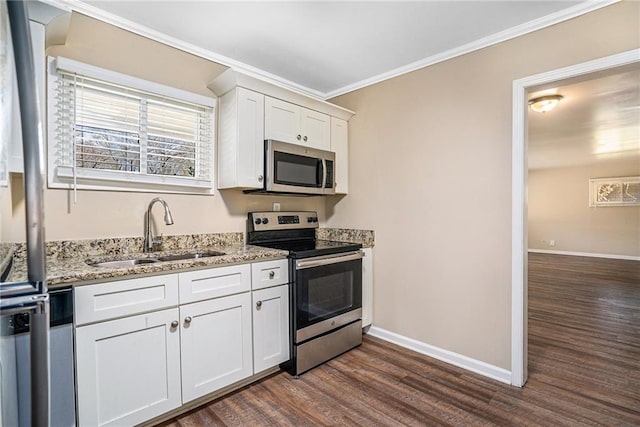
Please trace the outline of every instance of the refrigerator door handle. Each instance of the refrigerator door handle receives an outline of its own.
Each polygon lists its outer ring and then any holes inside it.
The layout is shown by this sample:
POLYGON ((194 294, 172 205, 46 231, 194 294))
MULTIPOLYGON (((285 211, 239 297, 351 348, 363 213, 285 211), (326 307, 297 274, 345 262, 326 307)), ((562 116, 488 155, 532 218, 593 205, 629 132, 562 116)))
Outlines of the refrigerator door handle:
POLYGON ((35 83, 35 68, 32 53, 31 40, 25 2, 9 1, 7 5, 13 43, 23 137, 24 181, 26 220, 26 235, 28 280, 41 286, 40 293, 46 293, 46 287, 44 221, 43 190, 44 186, 43 139, 43 128, 39 111, 37 87, 35 83))

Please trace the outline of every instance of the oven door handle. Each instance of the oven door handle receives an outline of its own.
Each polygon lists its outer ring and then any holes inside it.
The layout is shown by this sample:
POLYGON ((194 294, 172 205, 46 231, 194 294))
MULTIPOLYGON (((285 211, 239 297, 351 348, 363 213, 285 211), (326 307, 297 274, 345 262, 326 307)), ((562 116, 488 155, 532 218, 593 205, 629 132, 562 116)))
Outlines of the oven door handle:
POLYGON ((296 270, 300 270, 304 269, 317 267, 329 265, 344 262, 360 259, 364 257, 364 253, 361 251, 347 253, 346 255, 342 254, 320 257, 298 260, 296 262, 296 270))

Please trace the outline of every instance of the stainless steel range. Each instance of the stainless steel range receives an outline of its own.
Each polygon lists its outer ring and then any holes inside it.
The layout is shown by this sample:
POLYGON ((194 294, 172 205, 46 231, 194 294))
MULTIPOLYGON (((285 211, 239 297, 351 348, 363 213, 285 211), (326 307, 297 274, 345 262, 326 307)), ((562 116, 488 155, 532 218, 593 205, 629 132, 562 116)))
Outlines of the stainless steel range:
POLYGON ((289 250, 289 269, 292 285, 290 289, 291 313, 291 360, 282 366, 296 376, 362 343, 362 257, 361 244, 321 240, 316 240, 315 233, 318 226, 317 212, 249 212, 248 218, 247 244, 289 250))

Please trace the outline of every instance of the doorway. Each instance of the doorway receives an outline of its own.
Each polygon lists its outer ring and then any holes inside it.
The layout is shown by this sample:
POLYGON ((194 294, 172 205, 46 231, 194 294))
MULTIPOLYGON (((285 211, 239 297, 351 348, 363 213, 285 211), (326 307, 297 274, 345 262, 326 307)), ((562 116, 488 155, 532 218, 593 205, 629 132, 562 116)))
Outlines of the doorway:
POLYGON ((527 96, 531 90, 545 90, 563 81, 572 81, 587 80, 600 73, 605 73, 612 69, 640 63, 640 48, 619 54, 528 77, 514 81, 513 86, 512 183, 512 325, 511 384, 522 387, 527 379, 527 308, 528 304, 527 291, 528 240, 527 219, 528 215, 527 198, 527 173, 528 169, 527 150, 527 96))

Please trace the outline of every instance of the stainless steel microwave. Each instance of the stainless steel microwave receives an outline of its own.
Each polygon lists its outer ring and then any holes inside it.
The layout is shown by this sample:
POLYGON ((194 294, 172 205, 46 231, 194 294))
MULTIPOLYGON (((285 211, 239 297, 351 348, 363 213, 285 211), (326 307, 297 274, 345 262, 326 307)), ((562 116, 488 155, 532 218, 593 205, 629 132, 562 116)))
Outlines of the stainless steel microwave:
POLYGON ((280 193, 306 195, 335 195, 334 169, 335 161, 335 153, 332 152, 274 140, 265 140, 265 162, 264 169, 265 173, 263 189, 245 191, 255 193, 280 193))

